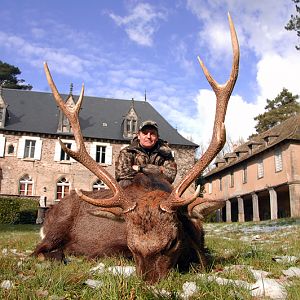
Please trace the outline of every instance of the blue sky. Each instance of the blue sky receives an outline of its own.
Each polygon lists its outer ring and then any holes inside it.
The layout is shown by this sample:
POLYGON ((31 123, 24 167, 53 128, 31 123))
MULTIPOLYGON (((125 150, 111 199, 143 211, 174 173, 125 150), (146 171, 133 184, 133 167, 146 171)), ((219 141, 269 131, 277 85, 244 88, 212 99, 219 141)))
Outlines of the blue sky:
POLYGON ((295 4, 290 0, 254 0, 250 1, 236 0, 188 0, 122 1, 116 0, 86 1, 82 2, 55 0, 50 1, 32 0, 21 1, 0 0, 1 7, 0 14, 1 23, 0 32, 0 60, 19 67, 22 72, 20 78, 31 84, 36 91, 49 91, 43 70, 43 62, 47 61, 55 81, 61 93, 68 93, 71 81, 74 85, 74 94, 79 93, 82 83, 85 82, 85 94, 91 96, 144 100, 145 89, 147 94, 147 100, 184 136, 204 146, 209 140, 212 129, 215 101, 215 97, 208 84, 197 61, 197 54, 201 57, 213 76, 221 83, 226 81, 230 73, 232 57, 227 12, 231 14, 238 35, 241 53, 239 77, 231 98, 226 119, 227 132, 230 139, 236 141, 241 137, 245 139, 255 131, 253 117, 263 112, 267 99, 273 99, 285 87, 294 94, 300 95, 300 52, 293 47, 299 43, 295 32, 286 31, 284 27, 295 10, 295 4))

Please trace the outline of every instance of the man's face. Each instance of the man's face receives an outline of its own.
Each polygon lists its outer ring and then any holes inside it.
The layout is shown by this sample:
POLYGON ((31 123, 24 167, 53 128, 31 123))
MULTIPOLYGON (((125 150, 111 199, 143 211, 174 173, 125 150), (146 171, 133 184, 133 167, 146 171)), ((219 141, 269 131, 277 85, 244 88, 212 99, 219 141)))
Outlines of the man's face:
POLYGON ((153 127, 146 127, 144 128, 138 132, 138 139, 140 143, 141 146, 146 149, 151 149, 156 143, 158 139, 158 134, 157 130, 153 127))

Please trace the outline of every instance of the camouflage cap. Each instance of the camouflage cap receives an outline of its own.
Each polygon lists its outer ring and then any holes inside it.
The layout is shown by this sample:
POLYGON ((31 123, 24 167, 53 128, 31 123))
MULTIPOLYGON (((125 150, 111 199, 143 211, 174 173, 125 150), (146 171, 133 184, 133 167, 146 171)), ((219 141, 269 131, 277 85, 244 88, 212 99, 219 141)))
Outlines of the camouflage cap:
POLYGON ((154 127, 158 132, 158 126, 156 122, 151 120, 146 120, 148 121, 145 121, 140 125, 139 130, 141 130, 145 127, 154 127))

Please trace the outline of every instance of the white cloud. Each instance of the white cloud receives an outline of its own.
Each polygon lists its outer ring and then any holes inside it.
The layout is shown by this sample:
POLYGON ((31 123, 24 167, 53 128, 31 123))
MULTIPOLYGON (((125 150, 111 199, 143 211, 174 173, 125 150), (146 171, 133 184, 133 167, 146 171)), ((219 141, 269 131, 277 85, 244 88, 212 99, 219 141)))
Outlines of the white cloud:
POLYGON ((257 64, 257 82, 259 86, 260 90, 260 96, 265 98, 272 99, 276 97, 280 93, 284 87, 294 94, 300 95, 300 87, 299 83, 300 73, 300 62, 299 53, 293 49, 281 55, 277 53, 269 53, 263 56, 261 60, 257 64))
POLYGON ((48 60, 51 70, 65 75, 84 78, 88 79, 89 77, 88 73, 84 71, 89 62, 73 54, 68 53, 67 49, 58 49, 40 46, 33 43, 28 42, 22 38, 12 35, 7 34, 3 32, 0 32, 0 43, 9 50, 13 50, 17 52, 20 57, 25 58, 27 62, 36 67, 41 68, 43 62, 48 60))
MULTIPOLYGON (((193 115, 191 116, 182 113, 182 111, 172 109, 166 105, 160 105, 160 109, 166 112, 168 115, 178 127, 180 133, 187 138, 191 138, 196 143, 207 146, 210 141, 212 134, 215 114, 216 98, 214 93, 210 90, 203 89, 199 91, 194 100, 196 104, 196 108, 193 115)), ((233 141, 237 141, 242 137, 245 141, 254 131, 255 122, 253 118, 262 110, 261 105, 246 102, 239 95, 233 95, 230 100, 228 106, 225 122, 227 136, 233 141)))
POLYGON ((147 3, 138 3, 132 10, 128 16, 122 17, 112 13, 108 14, 115 22, 119 26, 123 26, 129 38, 133 41, 140 45, 145 46, 152 46, 153 42, 153 34, 157 31, 158 27, 159 20, 165 20, 167 16, 165 12, 156 10, 153 6, 147 3))

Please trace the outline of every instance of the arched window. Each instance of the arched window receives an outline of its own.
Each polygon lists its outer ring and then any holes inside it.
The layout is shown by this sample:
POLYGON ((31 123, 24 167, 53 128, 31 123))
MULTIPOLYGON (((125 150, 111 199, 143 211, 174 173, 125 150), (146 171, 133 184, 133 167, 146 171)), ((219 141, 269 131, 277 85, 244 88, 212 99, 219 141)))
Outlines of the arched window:
POLYGON ((138 130, 138 125, 137 127, 138 121, 138 117, 134 107, 134 100, 132 98, 132 100, 131 106, 128 112, 125 116, 123 122, 123 137, 126 138, 132 138, 137 134, 138 130))
POLYGON ((26 174, 20 179, 19 184, 19 194, 21 195, 32 196, 33 194, 33 182, 31 178, 28 174, 26 174))
POLYGON ((93 187, 93 191, 95 191, 103 189, 107 189, 109 187, 105 186, 107 185, 102 182, 104 181, 98 180, 94 182, 93 187))
POLYGON ((60 200, 61 199, 65 196, 69 194, 70 188, 70 184, 68 180, 64 177, 57 182, 56 189, 56 199, 60 200))

